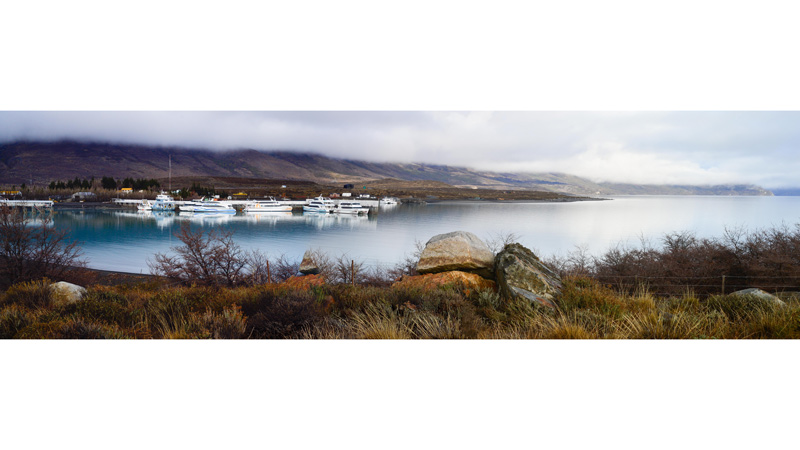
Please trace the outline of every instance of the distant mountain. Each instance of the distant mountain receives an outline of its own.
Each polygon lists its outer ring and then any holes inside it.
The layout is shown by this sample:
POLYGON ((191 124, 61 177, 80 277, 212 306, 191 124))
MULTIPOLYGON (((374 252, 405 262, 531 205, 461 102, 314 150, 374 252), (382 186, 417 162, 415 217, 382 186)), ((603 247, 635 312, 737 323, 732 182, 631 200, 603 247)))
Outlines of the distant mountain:
POLYGON ((166 179, 169 174, 169 161, 171 156, 173 178, 205 176, 297 180, 308 180, 324 183, 357 183, 370 180, 388 179, 437 182, 460 187, 502 189, 529 189, 581 195, 645 195, 668 194, 703 195, 772 195, 769 191, 750 185, 712 186, 669 186, 596 183, 586 179, 566 174, 552 173, 525 174, 479 171, 461 167, 425 164, 380 163, 346 159, 338 159, 316 154, 281 151, 234 150, 217 152, 184 148, 69 141, 47 142, 19 141, 0 145, 0 183, 9 184, 35 183, 41 185, 56 180, 110 176, 120 179, 128 177, 166 179))
POLYGON ((773 189, 772 191, 775 196, 800 196, 800 188, 785 188, 781 189, 773 189))
POLYGON ((760 187, 751 185, 726 185, 704 186, 676 185, 643 185, 603 183, 601 185, 618 195, 722 195, 772 196, 773 193, 760 187))

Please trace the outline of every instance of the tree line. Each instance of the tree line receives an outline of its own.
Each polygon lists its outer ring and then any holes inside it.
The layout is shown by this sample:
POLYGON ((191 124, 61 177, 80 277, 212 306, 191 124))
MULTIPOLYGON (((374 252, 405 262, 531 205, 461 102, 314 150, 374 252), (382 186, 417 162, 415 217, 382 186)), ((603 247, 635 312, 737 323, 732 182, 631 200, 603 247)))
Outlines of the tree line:
POLYGON ((117 180, 112 177, 103 176, 100 181, 98 186, 94 176, 90 179, 81 179, 77 177, 73 180, 63 181, 59 180, 50 182, 49 187, 50 190, 63 189, 88 189, 98 187, 108 190, 115 190, 121 188, 130 188, 137 191, 140 190, 161 189, 160 182, 154 179, 135 178, 129 177, 122 180, 117 180))

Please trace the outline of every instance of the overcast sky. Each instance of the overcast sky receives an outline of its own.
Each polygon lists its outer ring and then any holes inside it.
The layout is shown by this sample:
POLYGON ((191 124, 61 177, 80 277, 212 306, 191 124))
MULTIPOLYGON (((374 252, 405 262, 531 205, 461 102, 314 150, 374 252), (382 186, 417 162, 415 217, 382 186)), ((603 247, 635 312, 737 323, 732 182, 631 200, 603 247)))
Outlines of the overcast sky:
POLYGON ((463 166, 484 170, 522 172, 563 172, 601 181, 640 183, 700 184, 753 183, 769 188, 800 186, 800 112, 364 112, 18 112, 0 111, 0 141, 66 138, 202 148, 217 150, 248 148, 260 150, 288 150, 314 152, 335 157, 392 162, 417 162, 463 166))

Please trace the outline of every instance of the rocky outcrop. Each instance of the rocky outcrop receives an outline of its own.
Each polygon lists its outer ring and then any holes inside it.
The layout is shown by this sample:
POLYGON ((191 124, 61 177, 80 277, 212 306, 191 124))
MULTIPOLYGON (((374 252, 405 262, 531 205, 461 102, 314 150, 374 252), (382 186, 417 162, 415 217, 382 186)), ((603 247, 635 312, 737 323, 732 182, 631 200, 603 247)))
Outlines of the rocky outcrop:
POLYGON ((320 273, 320 269, 315 261, 313 252, 311 250, 307 250, 304 255, 299 267, 300 272, 306 275, 314 275, 320 273))
POLYGON ((66 304, 75 303, 81 300, 87 291, 84 287, 63 281, 59 281, 61 282, 51 283, 50 288, 55 304, 66 304))
POLYGON ((760 289, 756 288, 751 288, 747 289, 741 290, 729 294, 733 296, 744 297, 752 297, 760 300, 764 300, 775 304, 779 306, 785 306, 785 302, 776 296, 768 293, 760 289))
POLYGON ((472 233, 461 231, 447 233, 434 236, 428 241, 420 256, 416 269, 421 274, 436 273, 452 271, 458 271, 475 273, 485 278, 494 278, 494 255, 485 243, 472 233))
POLYGON ((405 276, 399 281, 393 284, 393 287, 406 288, 417 288, 428 289, 448 285, 457 285, 463 287, 468 295, 472 291, 476 291, 488 289, 496 290, 496 282, 486 279, 476 274, 457 271, 450 271, 433 274, 429 274, 414 276, 405 276))
POLYGON ((560 294, 562 287, 561 279, 551 269, 544 265, 534 253, 520 244, 513 243, 505 246, 503 250, 496 256, 496 279, 500 295, 507 299, 514 298, 524 298, 536 304, 555 309, 555 298, 560 294))

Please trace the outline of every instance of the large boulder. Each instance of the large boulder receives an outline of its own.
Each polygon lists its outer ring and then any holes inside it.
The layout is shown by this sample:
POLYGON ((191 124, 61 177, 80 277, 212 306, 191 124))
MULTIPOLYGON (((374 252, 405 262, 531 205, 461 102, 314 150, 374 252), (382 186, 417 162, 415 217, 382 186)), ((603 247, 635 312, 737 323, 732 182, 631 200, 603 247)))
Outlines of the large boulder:
POLYGON ((494 278, 494 255, 485 243, 472 233, 461 231, 447 233, 434 236, 428 241, 420 256, 416 269, 421 274, 459 271, 475 273, 486 278, 494 278))
POLYGON ((525 298, 533 303, 555 309, 555 298, 560 295, 562 284, 559 276, 541 262, 533 252, 518 243, 513 243, 505 246, 503 250, 496 257, 496 278, 500 295, 507 299, 514 298, 525 298))
POLYGON ((773 303, 779 306, 785 306, 786 304, 781 299, 774 295, 768 293, 760 289, 756 288, 750 288, 748 289, 740 290, 732 293, 729 295, 740 297, 749 297, 773 303))
POLYGON ((415 276, 405 276, 399 281, 394 283, 392 287, 409 288, 416 288, 429 289, 447 285, 457 285, 462 287, 468 291, 474 291, 490 289, 495 291, 496 287, 495 282, 484 278, 476 274, 457 271, 451 271, 432 274, 427 274, 415 276))
POLYGON ((300 272, 306 275, 312 275, 319 274, 321 270, 320 269, 314 258, 314 254, 311 250, 307 250, 304 255, 299 267, 300 272))
POLYGON ((81 300, 87 291, 84 287, 63 281, 52 283, 49 288, 53 297, 54 302, 57 304, 66 304, 75 303, 81 300))

